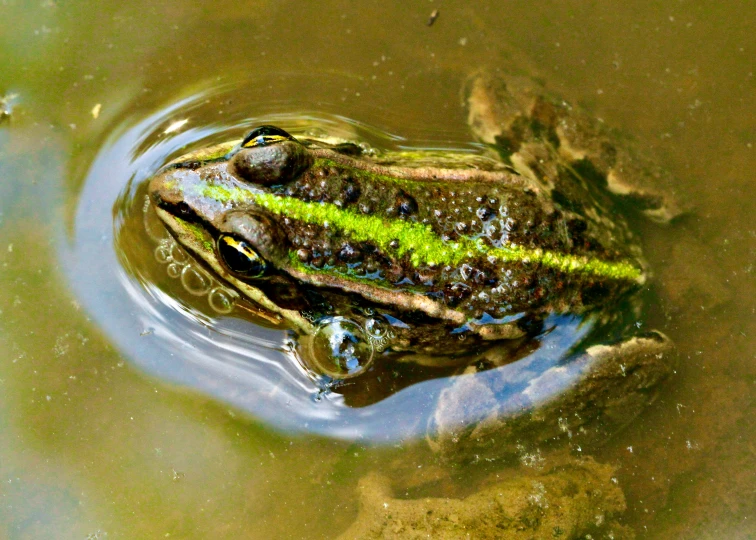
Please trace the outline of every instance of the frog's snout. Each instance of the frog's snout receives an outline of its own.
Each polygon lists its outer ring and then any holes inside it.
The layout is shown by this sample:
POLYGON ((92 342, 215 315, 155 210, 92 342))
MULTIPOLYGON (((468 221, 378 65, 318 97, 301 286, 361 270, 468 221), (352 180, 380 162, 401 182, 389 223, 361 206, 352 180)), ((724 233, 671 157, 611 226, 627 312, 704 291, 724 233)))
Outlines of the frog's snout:
POLYGON ((180 186, 180 179, 176 177, 177 169, 173 169, 160 173, 151 179, 148 188, 148 192, 151 202, 158 207, 163 207, 167 205, 176 206, 184 201, 183 191, 180 186))

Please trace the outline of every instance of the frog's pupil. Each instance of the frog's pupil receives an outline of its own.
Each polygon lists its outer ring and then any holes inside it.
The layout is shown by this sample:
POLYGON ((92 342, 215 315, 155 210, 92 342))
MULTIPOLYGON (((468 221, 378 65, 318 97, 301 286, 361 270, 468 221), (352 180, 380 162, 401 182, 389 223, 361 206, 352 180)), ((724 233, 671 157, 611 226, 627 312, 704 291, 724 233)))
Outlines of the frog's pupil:
POLYGON ((270 125, 263 125, 252 130, 243 140, 241 146, 243 148, 249 148, 259 146, 264 146, 287 140, 295 140, 290 134, 278 127, 270 125))
POLYGON ((230 236, 222 236, 218 242, 218 250, 220 258, 228 268, 228 269, 242 277, 249 278, 254 278, 261 277, 265 274, 266 266, 265 262, 246 241, 237 239, 230 236))

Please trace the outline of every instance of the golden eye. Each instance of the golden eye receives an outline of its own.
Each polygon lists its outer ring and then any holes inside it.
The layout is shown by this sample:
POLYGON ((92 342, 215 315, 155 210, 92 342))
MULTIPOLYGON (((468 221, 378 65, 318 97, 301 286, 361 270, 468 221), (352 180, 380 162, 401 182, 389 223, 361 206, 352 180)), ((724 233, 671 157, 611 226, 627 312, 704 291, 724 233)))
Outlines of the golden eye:
POLYGON ((264 276, 267 269, 267 262, 263 260, 249 243, 229 235, 222 235, 217 242, 217 251, 221 260, 229 270, 243 278, 259 278, 264 276))
POLYGON ((243 148, 251 148, 259 146, 265 146, 288 140, 296 140, 289 133, 277 127, 270 125, 263 125, 252 130, 243 140, 241 146, 243 148))

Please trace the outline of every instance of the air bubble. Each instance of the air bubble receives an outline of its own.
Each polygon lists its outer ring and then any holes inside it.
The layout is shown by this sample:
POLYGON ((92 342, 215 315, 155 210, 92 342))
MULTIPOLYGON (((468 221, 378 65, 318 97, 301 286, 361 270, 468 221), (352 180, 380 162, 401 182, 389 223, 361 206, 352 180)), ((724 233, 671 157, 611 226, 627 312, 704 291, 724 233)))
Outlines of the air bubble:
POLYGON ((208 299, 209 304, 214 311, 221 314, 229 314, 233 309, 238 296, 234 291, 221 287, 215 287, 209 292, 208 299))
POLYGON ((205 272, 193 267, 194 266, 186 265, 181 272, 181 282, 187 292, 196 296, 202 296, 208 293, 212 282, 205 272))
POLYGON ((171 262, 171 245, 169 244, 162 243, 157 246, 154 252, 155 259, 160 263, 165 264, 171 262))
POLYGON ((162 221, 158 216, 153 205, 150 200, 149 196, 146 195, 143 204, 143 223, 145 231, 150 238, 152 240, 158 244, 171 239, 162 221))
POLYGON ((364 326, 365 330, 371 338, 378 339, 383 338, 388 332, 389 328, 385 321, 380 318, 371 317, 365 321, 364 326))
POLYGON ((342 317, 334 317, 322 323, 310 340, 310 350, 312 360, 323 373, 334 378, 341 379, 355 376, 365 371, 372 361, 374 349, 372 344, 365 334, 364 330, 356 323, 342 317))
POLYGON ((189 257, 187 253, 180 247, 178 243, 173 243, 170 250, 170 255, 173 261, 181 264, 185 264, 189 261, 189 257))
POLYGON ((168 276, 175 279, 180 277, 183 267, 184 266, 176 263, 170 263, 167 267, 166 271, 167 271, 168 276))

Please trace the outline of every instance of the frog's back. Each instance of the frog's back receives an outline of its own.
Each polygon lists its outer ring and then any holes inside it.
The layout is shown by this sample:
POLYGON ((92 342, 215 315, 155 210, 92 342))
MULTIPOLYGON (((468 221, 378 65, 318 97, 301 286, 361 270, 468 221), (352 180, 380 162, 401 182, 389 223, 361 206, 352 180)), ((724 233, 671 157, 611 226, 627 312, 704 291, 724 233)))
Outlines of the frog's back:
POLYGON ((643 276, 640 252, 623 220, 602 218, 604 211, 590 193, 571 194, 572 199, 557 200, 539 185, 503 167, 452 169, 429 167, 406 168, 400 161, 339 159, 320 159, 302 176, 274 189, 277 195, 301 205, 299 212, 310 219, 292 219, 287 228, 288 239, 296 252, 298 264, 311 271, 385 282, 389 287, 419 292, 471 317, 502 316, 525 311, 580 311, 600 299, 599 291, 616 293, 634 286, 643 276), (328 223, 326 227, 312 226, 318 220, 328 223), (317 208, 319 218, 310 217, 317 208))

